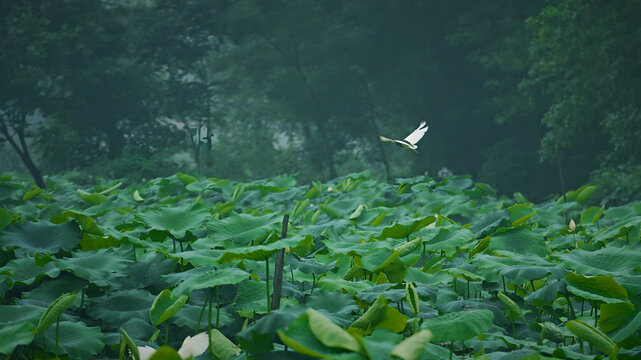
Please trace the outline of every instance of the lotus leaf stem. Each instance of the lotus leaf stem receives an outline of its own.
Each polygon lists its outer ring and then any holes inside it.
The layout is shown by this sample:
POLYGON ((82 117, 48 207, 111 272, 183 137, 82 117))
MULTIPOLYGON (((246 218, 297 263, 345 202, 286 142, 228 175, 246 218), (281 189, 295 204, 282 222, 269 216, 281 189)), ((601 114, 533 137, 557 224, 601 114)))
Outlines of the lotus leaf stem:
POLYGON ((58 357, 59 339, 59 316, 56 321, 56 336, 55 349, 55 353, 57 359, 58 357))
POLYGON ((576 318, 576 316, 572 302, 568 295, 566 295, 566 296, 568 303, 569 310, 569 314, 571 314, 573 318, 576 318))
POLYGON ((216 285, 216 329, 219 329, 220 307, 219 290, 219 289, 218 285, 217 287, 216 285))
POLYGON ((200 324, 206 308, 208 303, 208 301, 204 301, 198 320, 196 329, 194 334, 196 335, 200 329, 200 324))
POLYGON ((271 305, 269 279, 269 258, 265 258, 266 274, 266 286, 267 306, 267 313, 269 314, 271 311, 271 305))
POLYGON ((165 322, 166 326, 165 327, 165 339, 164 344, 167 345, 168 345, 169 329, 169 322, 167 319, 165 322))
POLYGON ((467 297, 469 300, 470 296, 470 281, 468 278, 467 283, 467 297))
POLYGON ((81 291, 81 297, 80 310, 82 310, 84 302, 85 292, 84 286, 81 291))
POLYGON ((209 307, 208 308, 208 334, 209 344, 209 348, 211 348, 212 344, 211 334, 212 324, 212 294, 211 289, 209 289, 208 298, 209 307))

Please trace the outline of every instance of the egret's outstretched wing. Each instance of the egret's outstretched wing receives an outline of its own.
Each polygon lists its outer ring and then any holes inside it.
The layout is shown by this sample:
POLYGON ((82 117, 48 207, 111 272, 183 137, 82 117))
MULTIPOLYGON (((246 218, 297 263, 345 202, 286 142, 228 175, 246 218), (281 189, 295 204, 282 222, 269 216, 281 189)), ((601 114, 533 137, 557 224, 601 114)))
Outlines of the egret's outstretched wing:
POLYGON ((419 127, 410 134, 404 140, 414 145, 423 137, 428 129, 428 125, 427 127, 425 122, 424 121, 420 123, 419 127))

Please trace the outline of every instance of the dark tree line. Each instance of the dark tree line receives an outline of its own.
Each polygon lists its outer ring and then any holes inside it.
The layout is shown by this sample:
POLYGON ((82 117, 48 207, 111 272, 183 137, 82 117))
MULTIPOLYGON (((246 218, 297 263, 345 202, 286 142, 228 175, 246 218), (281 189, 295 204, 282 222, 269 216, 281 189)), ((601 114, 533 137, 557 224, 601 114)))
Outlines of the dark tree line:
POLYGON ((387 178, 437 172, 445 166, 457 174, 471 174, 504 192, 521 191, 536 199, 596 180, 618 201, 627 201, 640 192, 634 174, 641 175, 641 98, 641 38, 640 3, 629 1, 565 0, 553 1, 417 1, 219 0, 73 1, 0 0, 0 136, 8 152, 12 148, 40 187, 45 187, 44 174, 75 169, 107 176, 147 178, 177 171, 192 171, 215 177, 254 178, 296 171, 304 182, 367 169, 387 178), (431 126, 416 155, 378 141, 378 134, 402 139, 422 121, 431 126))

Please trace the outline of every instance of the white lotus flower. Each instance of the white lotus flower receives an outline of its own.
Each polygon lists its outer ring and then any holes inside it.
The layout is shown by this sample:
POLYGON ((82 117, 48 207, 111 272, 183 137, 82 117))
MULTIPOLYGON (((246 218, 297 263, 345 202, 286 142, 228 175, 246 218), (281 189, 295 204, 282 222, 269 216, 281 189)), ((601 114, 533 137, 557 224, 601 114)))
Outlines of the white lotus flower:
MULTIPOLYGON (((196 357, 196 356, 200 355, 206 351, 209 345, 209 340, 206 332, 202 332, 194 336, 195 337, 187 336, 184 340, 182 345, 178 351, 178 353, 182 359, 186 359, 192 356, 196 357)), ((149 346, 142 347, 137 347, 140 355, 140 360, 148 360, 155 352, 157 350, 149 346)))
POLYGON ((576 224, 574 220, 572 218, 569 223, 569 232, 571 232, 575 230, 576 228, 576 224))
POLYGON ((398 140, 390 139, 379 135, 380 140, 386 142, 394 142, 398 146, 406 148, 411 150, 418 154, 417 148, 417 144, 425 134, 428 129, 429 128, 424 121, 420 123, 419 127, 415 130, 403 140, 398 140))

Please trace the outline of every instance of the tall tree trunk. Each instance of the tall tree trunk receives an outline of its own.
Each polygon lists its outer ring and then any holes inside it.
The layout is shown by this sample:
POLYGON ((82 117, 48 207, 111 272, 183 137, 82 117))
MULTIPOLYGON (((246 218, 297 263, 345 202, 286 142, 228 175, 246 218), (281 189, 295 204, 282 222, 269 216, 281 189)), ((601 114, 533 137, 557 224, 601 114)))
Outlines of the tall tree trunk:
POLYGON ((20 114, 20 125, 15 130, 15 135, 17 135, 19 143, 14 140, 9 128, 4 119, 0 119, 0 132, 9 143, 19 156, 29 172, 37 186, 43 189, 47 187, 43 178, 41 170, 35 164, 29 152, 24 133, 24 129, 26 126, 26 114, 20 114))

